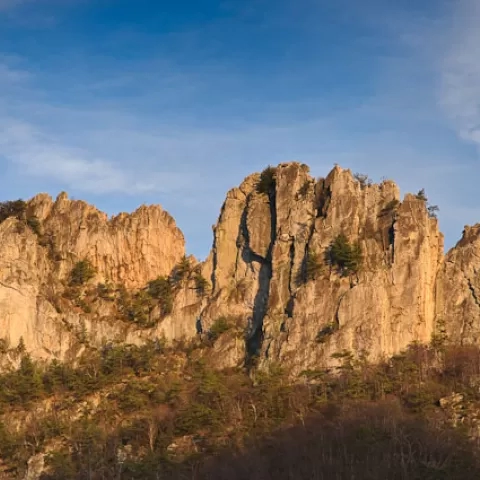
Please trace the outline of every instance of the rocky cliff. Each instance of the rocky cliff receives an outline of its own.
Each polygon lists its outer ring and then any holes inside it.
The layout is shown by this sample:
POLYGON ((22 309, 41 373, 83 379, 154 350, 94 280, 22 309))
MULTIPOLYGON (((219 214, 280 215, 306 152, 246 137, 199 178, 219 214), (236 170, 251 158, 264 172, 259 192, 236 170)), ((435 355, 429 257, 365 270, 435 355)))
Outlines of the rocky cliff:
POLYGON ((77 353, 82 347, 77 338, 86 331, 90 340, 97 344, 105 339, 127 341, 129 328, 116 321, 107 301, 99 299, 94 309, 85 303, 85 291, 76 291, 74 301, 68 300, 69 276, 75 264, 86 259, 95 271, 95 282, 132 289, 143 287, 147 281, 162 275, 168 275, 184 254, 184 238, 171 216, 157 206, 141 207, 131 215, 121 214, 111 219, 85 202, 69 200, 66 194, 62 192, 54 202, 49 196, 41 194, 29 201, 21 217, 9 217, 0 224, 0 333, 3 349, 7 353, 20 344, 36 358, 54 358, 65 359, 77 353))
POLYGON ((40 194, 28 202, 23 216, 9 217, 0 224, 0 326, 4 364, 15 362, 15 349, 24 348, 36 359, 73 358, 87 346, 99 347, 109 341, 140 343, 164 336, 168 341, 196 339, 223 325, 210 358, 219 366, 283 363, 295 373, 336 364, 342 352, 363 353, 373 360, 394 354, 413 342, 429 342, 439 332, 456 342, 478 342, 480 331, 480 284, 476 275, 480 267, 480 227, 466 228, 461 242, 444 257, 443 240, 436 219, 428 212, 425 198, 408 194, 401 200, 398 187, 390 180, 377 185, 336 166, 325 178, 313 179, 306 164, 288 163, 250 176, 228 193, 214 232, 212 252, 203 264, 185 256, 184 237, 171 217, 158 206, 141 207, 131 215, 123 214, 111 219, 85 202, 71 201, 63 193, 55 200, 40 194), (72 269, 86 260, 95 273, 79 285, 72 285, 72 269), (356 253, 355 262, 337 259, 333 248, 336 242, 356 253))
POLYGON ((372 360, 397 352, 413 341, 428 342, 435 329, 435 311, 436 277, 443 260, 443 237, 438 231, 437 220, 429 216, 424 200, 408 194, 400 203, 399 188, 390 180, 377 185, 355 179, 349 171, 336 167, 327 177, 316 180, 309 175, 308 166, 291 163, 278 166, 275 171, 275 179, 268 192, 259 192, 257 186, 260 179, 258 175, 248 177, 239 188, 229 192, 214 233, 214 247, 207 264, 212 273, 213 293, 220 301, 213 302, 217 307, 220 302, 226 312, 242 308, 245 316, 250 320, 247 344, 251 354, 258 354, 261 362, 277 361, 289 365, 296 372, 328 365, 335 361, 331 356, 341 351, 366 352, 372 360), (325 262, 331 244, 339 235, 344 235, 349 243, 359 245, 363 259, 358 271, 347 275, 325 262), (315 278, 308 278, 306 270, 310 258, 315 258, 319 268, 315 278))

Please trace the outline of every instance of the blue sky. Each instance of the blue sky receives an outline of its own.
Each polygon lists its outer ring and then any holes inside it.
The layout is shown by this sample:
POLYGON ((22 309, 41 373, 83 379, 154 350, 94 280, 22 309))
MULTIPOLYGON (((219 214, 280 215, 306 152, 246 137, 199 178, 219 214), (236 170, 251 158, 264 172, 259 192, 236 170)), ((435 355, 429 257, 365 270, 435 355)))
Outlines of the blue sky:
POLYGON ((313 175, 325 176, 335 164, 369 174, 376 182, 385 177, 395 179, 404 193, 425 188, 431 202, 440 206, 440 225, 449 248, 459 239, 464 225, 480 222, 479 168, 480 126, 480 0, 227 0, 167 1, 123 0, 0 0, 0 199, 29 198, 39 191, 55 195, 64 189, 72 197, 89 201, 110 214, 133 210, 142 203, 159 203, 174 216, 185 235, 189 252, 203 259, 211 248, 211 232, 227 190, 240 183, 245 176, 270 164, 294 160, 309 164, 313 175))

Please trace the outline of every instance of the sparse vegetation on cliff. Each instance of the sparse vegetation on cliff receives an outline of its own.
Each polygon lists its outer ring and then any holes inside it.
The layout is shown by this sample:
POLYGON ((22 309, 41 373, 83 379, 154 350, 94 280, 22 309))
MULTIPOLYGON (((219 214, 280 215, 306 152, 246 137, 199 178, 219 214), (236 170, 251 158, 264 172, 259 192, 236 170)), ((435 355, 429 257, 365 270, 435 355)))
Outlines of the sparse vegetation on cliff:
POLYGON ((430 218, 437 218, 437 214, 439 211, 439 207, 436 205, 428 205, 427 207, 427 211, 430 218))
POLYGON ((274 190, 276 182, 276 170, 273 166, 269 166, 263 170, 260 175, 260 178, 257 184, 257 192, 263 194, 270 194, 274 190))
POLYGON ((154 311, 158 306, 160 315, 163 316, 170 314, 173 308, 174 294, 174 289, 171 279, 164 277, 160 277, 149 282, 145 288, 137 291, 128 290, 123 286, 118 289, 117 307, 119 312, 124 319, 137 325, 142 328, 152 328, 160 318, 154 316, 154 311))
POLYGON ((321 259, 317 252, 313 250, 308 250, 307 254, 304 261, 304 280, 308 282, 309 281, 314 281, 321 273, 323 269, 323 265, 322 264, 321 259))
POLYGON ((327 263, 337 269, 342 276, 358 273, 361 267, 363 258, 360 246, 358 242, 351 244, 349 242, 345 235, 340 234, 332 242, 326 253, 326 259, 327 263))
POLYGON ((13 201, 0 202, 0 223, 11 217, 15 218, 20 221, 25 225, 29 227, 36 235, 41 236, 41 223, 39 219, 34 215, 27 215, 27 203, 21 199, 13 201))
POLYGON ((355 173, 353 176, 353 177, 360 185, 362 189, 363 189, 368 186, 371 186, 373 182, 372 181, 368 176, 368 175, 360 173, 355 173))
POLYGON ((141 290, 137 292, 130 292, 123 288, 120 290, 120 294, 118 302, 119 309, 125 319, 136 324, 140 327, 145 328, 152 327, 155 323, 151 317, 152 312, 156 304, 156 302, 149 294, 146 290, 141 290))
POLYGON ((338 329, 338 326, 335 322, 331 322, 320 330, 317 334, 316 338, 316 342, 320 344, 322 344, 326 342, 328 338, 334 334, 338 329))
POLYGON ((417 192, 416 197, 419 201, 420 200, 427 202, 428 198, 426 196, 425 189, 423 188, 417 192))
POLYGON ((188 278, 192 271, 192 266, 188 257, 184 255, 178 264, 174 268, 171 275, 171 279, 174 284, 179 283, 188 278))
POLYGON ((416 195, 416 198, 425 202, 427 209, 428 216, 431 218, 437 218, 437 215, 439 211, 439 207, 437 205, 433 205, 429 204, 428 199, 427 195, 426 197, 425 189, 422 188, 416 195))
POLYGON ((223 316, 216 319, 212 324, 209 331, 209 336, 211 340, 215 341, 218 337, 232 328, 233 326, 227 317, 223 316))
POLYGON ((170 314, 173 308, 173 299, 174 295, 172 283, 170 279, 166 277, 158 277, 157 279, 149 282, 147 288, 147 292, 150 297, 159 301, 160 303, 162 315, 170 314))
POLYGON ((382 213, 387 213, 392 212, 396 210, 400 204, 399 200, 398 199, 394 199, 390 201, 389 201, 382 210, 382 213))
POLYGON ((194 273, 194 278, 195 288, 198 294, 202 296, 205 295, 210 287, 210 285, 206 278, 202 276, 203 275, 199 272, 194 273))
POLYGON ((311 188, 312 183, 308 180, 305 180, 305 181, 302 185, 298 191, 297 195, 297 199, 301 199, 304 200, 307 196, 311 188))
POLYGON ((24 220, 25 218, 27 205, 25 201, 18 199, 20 200, 0 202, 0 224, 5 220, 10 217, 16 218, 20 220, 24 220))
MULTIPOLYGON (((474 338, 478 321, 474 314, 478 302, 474 274, 477 270, 469 240, 464 242, 467 253, 444 263, 436 221, 427 221, 425 205, 410 195, 396 215, 398 188, 390 183, 360 191, 369 181, 353 185, 349 171, 338 169, 324 180, 306 179, 303 168, 293 163, 261 174, 260 196, 249 178, 227 198, 216 228, 212 251, 204 265, 185 255, 182 235, 167 222, 159 210, 143 208, 133 218, 123 214, 110 221, 84 203, 61 200, 58 205, 43 196, 28 205, 43 219, 38 247, 23 221, 10 220, 2 229, 2 298, 13 299, 3 311, 17 331, 1 334, 6 339, 26 335, 17 349, 7 341, 0 344, 1 363, 20 365, 23 372, 12 371, 0 376, 0 458, 15 478, 23 478, 27 459, 37 452, 48 452, 44 479, 173 478, 177 476, 235 479, 242 471, 238 458, 264 479, 285 459, 283 471, 332 478, 332 472, 361 478, 381 463, 384 472, 401 471, 405 478, 450 478, 453 468, 428 438, 443 438, 451 454, 450 428, 439 419, 443 411, 437 405, 442 396, 458 391, 480 406, 476 379, 480 374, 473 355, 464 370, 464 359, 445 360, 454 351, 438 332, 431 347, 415 346, 379 365, 370 364, 360 350, 368 347, 373 359, 393 353, 414 338, 427 338, 439 302, 460 342, 474 338), (78 252, 95 252, 100 261, 98 276, 68 283, 68 264, 78 252), (126 340, 140 343, 160 330, 168 336, 168 346, 159 350, 121 345, 126 340), (267 438, 281 438, 284 431, 300 436, 274 444, 283 451, 282 458, 269 453, 267 438), (49 359, 58 355, 69 360, 66 364, 34 362, 43 355, 49 359), (67 238, 81 219, 82 232, 77 243, 67 238), (466 291, 461 309, 447 303, 460 297, 455 289, 466 291), (427 328, 414 320, 428 311, 427 328), (342 456, 328 450, 329 445, 341 445, 342 456), (460 334, 464 312, 473 313, 460 334), (354 275, 363 269, 367 265, 357 288, 354 275), (30 351, 32 365, 19 362, 30 351), (385 338, 395 338, 395 343, 378 340, 379 330, 385 338), (421 423, 425 427, 421 434, 410 428, 421 423), (424 463, 436 455, 433 469, 424 463), (382 458, 370 456, 370 451, 382 452, 382 458), (323 218, 315 219, 314 209, 318 208, 323 218), (25 373, 36 382, 24 382, 25 373), (301 461, 298 452, 310 452, 301 461), (15 245, 6 238, 11 230, 15 245), (236 468, 226 473, 225 463, 236 468), (304 368, 316 369, 296 376, 304 368), (22 401, 26 384, 30 391, 22 401)), ((479 237, 467 231, 466 239, 479 237)))
POLYGON ((81 286, 85 284, 90 280, 94 278, 96 274, 96 270, 92 264, 87 258, 83 260, 79 261, 75 264, 70 273, 70 282, 69 282, 71 286, 81 286))

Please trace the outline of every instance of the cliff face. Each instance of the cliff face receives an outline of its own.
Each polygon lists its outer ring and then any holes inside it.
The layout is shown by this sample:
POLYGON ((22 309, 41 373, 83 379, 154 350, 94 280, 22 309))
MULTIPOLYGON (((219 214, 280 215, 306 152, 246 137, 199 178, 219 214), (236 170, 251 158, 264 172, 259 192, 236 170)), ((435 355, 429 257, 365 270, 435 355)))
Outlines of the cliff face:
POLYGON ((240 365, 247 361, 265 366, 277 361, 291 368, 293 373, 330 366, 340 361, 334 354, 344 351, 366 354, 372 361, 398 352, 414 341, 429 342, 434 334, 445 331, 456 342, 480 341, 480 285, 477 275, 480 265, 480 227, 467 228, 460 243, 443 258, 443 236, 438 230, 437 220, 429 216, 425 201, 409 194, 401 200, 398 188, 391 180, 375 185, 336 166, 326 178, 313 179, 306 165, 291 163, 279 165, 270 177, 254 173, 229 192, 214 230, 213 249, 203 265, 190 258, 187 273, 178 274, 185 254, 184 237, 171 217, 158 206, 141 207, 131 215, 123 214, 111 219, 83 201, 70 201, 64 193, 55 200, 40 194, 27 203, 27 216, 37 217, 39 226, 33 230, 22 221, 11 217, 0 223, 0 330, 9 362, 15 361, 11 350, 23 339, 24 346, 35 358, 74 358, 87 346, 98 347, 108 341, 138 343, 164 336, 167 340, 194 339, 199 332, 206 332, 222 319, 228 331, 215 342, 210 359, 220 367, 240 365), (339 237, 361 251, 360 268, 341 268, 332 260, 330 247, 339 237), (144 289, 150 280, 170 275, 173 286, 168 294, 172 304, 166 311, 163 297, 152 301, 144 289), (80 288, 72 289, 68 282, 73 266, 87 258, 97 272, 94 278, 80 288), (110 295, 100 294, 98 283, 110 286, 110 295))
MULTIPOLYGON (((131 215, 121 214, 109 220, 105 214, 83 202, 70 200, 62 193, 55 202, 48 196, 41 194, 28 202, 26 216, 38 219, 38 226, 33 230, 21 220, 8 218, 0 224, 0 336, 6 349, 15 348, 21 341, 34 358, 56 358, 65 359, 76 355, 83 347, 79 339, 80 334, 97 345, 105 340, 138 341, 139 334, 121 322, 115 322, 115 314, 107 301, 99 301, 94 311, 89 314, 64 298, 72 268, 79 261, 88 259, 96 270, 95 281, 133 288, 143 287, 147 281, 162 275, 168 275, 184 254, 184 238, 173 219, 159 207, 141 207, 131 215)), ((173 336, 177 333, 166 322, 167 336, 173 336)))
POLYGON ((310 177, 306 166, 294 163, 279 166, 276 170, 276 182, 269 194, 258 193, 255 188, 259 176, 249 177, 240 187, 229 192, 215 231, 214 249, 210 258, 214 290, 226 309, 241 309, 251 324, 249 343, 250 353, 259 354, 261 362, 278 361, 289 365, 297 373, 304 369, 317 368, 335 363, 331 355, 345 350, 356 352, 365 351, 372 360, 397 352, 413 341, 428 342, 434 330, 435 314, 435 278, 443 257, 443 237, 438 231, 436 219, 430 218, 424 201, 408 194, 400 204, 398 187, 390 180, 376 186, 354 180, 350 172, 337 167, 324 179, 316 180, 310 177), (363 253, 362 267, 358 273, 345 276, 326 264, 314 279, 305 279, 306 263, 314 256, 322 263, 331 244, 342 233, 351 244, 358 242, 363 253))
POLYGON ((451 341, 461 344, 480 343, 480 224, 472 227, 465 227, 462 238, 453 249, 448 252, 443 265, 439 273, 437 283, 437 323, 451 341))
POLYGON ((41 221, 45 246, 52 248, 55 256, 57 277, 63 279, 67 277, 74 263, 87 257, 96 269, 98 281, 110 281, 116 284, 122 284, 129 288, 143 287, 148 281, 161 275, 169 275, 171 271, 185 253, 185 243, 183 235, 176 225, 172 217, 158 206, 140 207, 131 215, 123 213, 109 220, 105 214, 85 202, 69 200, 66 194, 62 192, 54 203, 48 195, 38 195, 29 202, 29 210, 41 221))

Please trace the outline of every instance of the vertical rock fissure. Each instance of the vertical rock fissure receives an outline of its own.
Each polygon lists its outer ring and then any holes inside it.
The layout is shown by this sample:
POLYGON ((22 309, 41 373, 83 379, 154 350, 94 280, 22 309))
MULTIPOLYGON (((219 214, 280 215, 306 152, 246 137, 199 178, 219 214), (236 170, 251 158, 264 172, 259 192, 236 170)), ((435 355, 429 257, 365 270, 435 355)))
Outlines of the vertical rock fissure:
POLYGON ((294 269, 295 263, 295 247, 294 240, 291 240, 289 251, 289 263, 290 261, 289 268, 290 268, 289 275, 288 289, 289 293, 289 299, 286 306, 285 311, 286 315, 290 318, 294 317, 293 316, 294 298, 294 286, 296 281, 294 269))
POLYGON ((210 278, 212 287, 212 292, 216 292, 216 277, 215 272, 217 271, 218 265, 218 260, 217 247, 216 242, 217 244, 217 238, 215 233, 212 248, 212 270, 210 278))
POLYGON ((392 251, 391 256, 391 260, 392 264, 394 263, 395 253, 395 232, 396 214, 392 215, 392 221, 391 225, 388 230, 389 244, 391 247, 392 251))
POLYGON ((472 297, 477 307, 480 307, 480 301, 478 297, 472 284, 470 279, 466 277, 468 287, 472 295, 472 297))
POLYGON ((331 198, 332 193, 330 185, 326 186, 325 184, 325 180, 321 179, 316 185, 315 188, 315 199, 317 214, 316 212, 316 217, 326 217, 328 208, 330 204, 331 198))
POLYGON ((270 241, 266 257, 265 259, 254 253, 249 246, 249 238, 246 220, 246 212, 242 219, 242 225, 244 229, 248 253, 251 259, 260 263, 259 280, 258 289, 255 295, 252 316, 252 328, 250 334, 246 338, 246 363, 247 367, 252 365, 252 360, 257 357, 262 348, 264 337, 263 325, 265 316, 268 309, 268 301, 270 293, 270 286, 272 275, 272 255, 276 237, 276 199, 274 187, 269 193, 269 205, 271 226, 270 241))
POLYGON ((339 297, 338 301, 337 306, 334 317, 334 331, 336 331, 340 328, 339 313, 340 307, 343 299, 348 291, 346 292, 345 292, 339 297))

